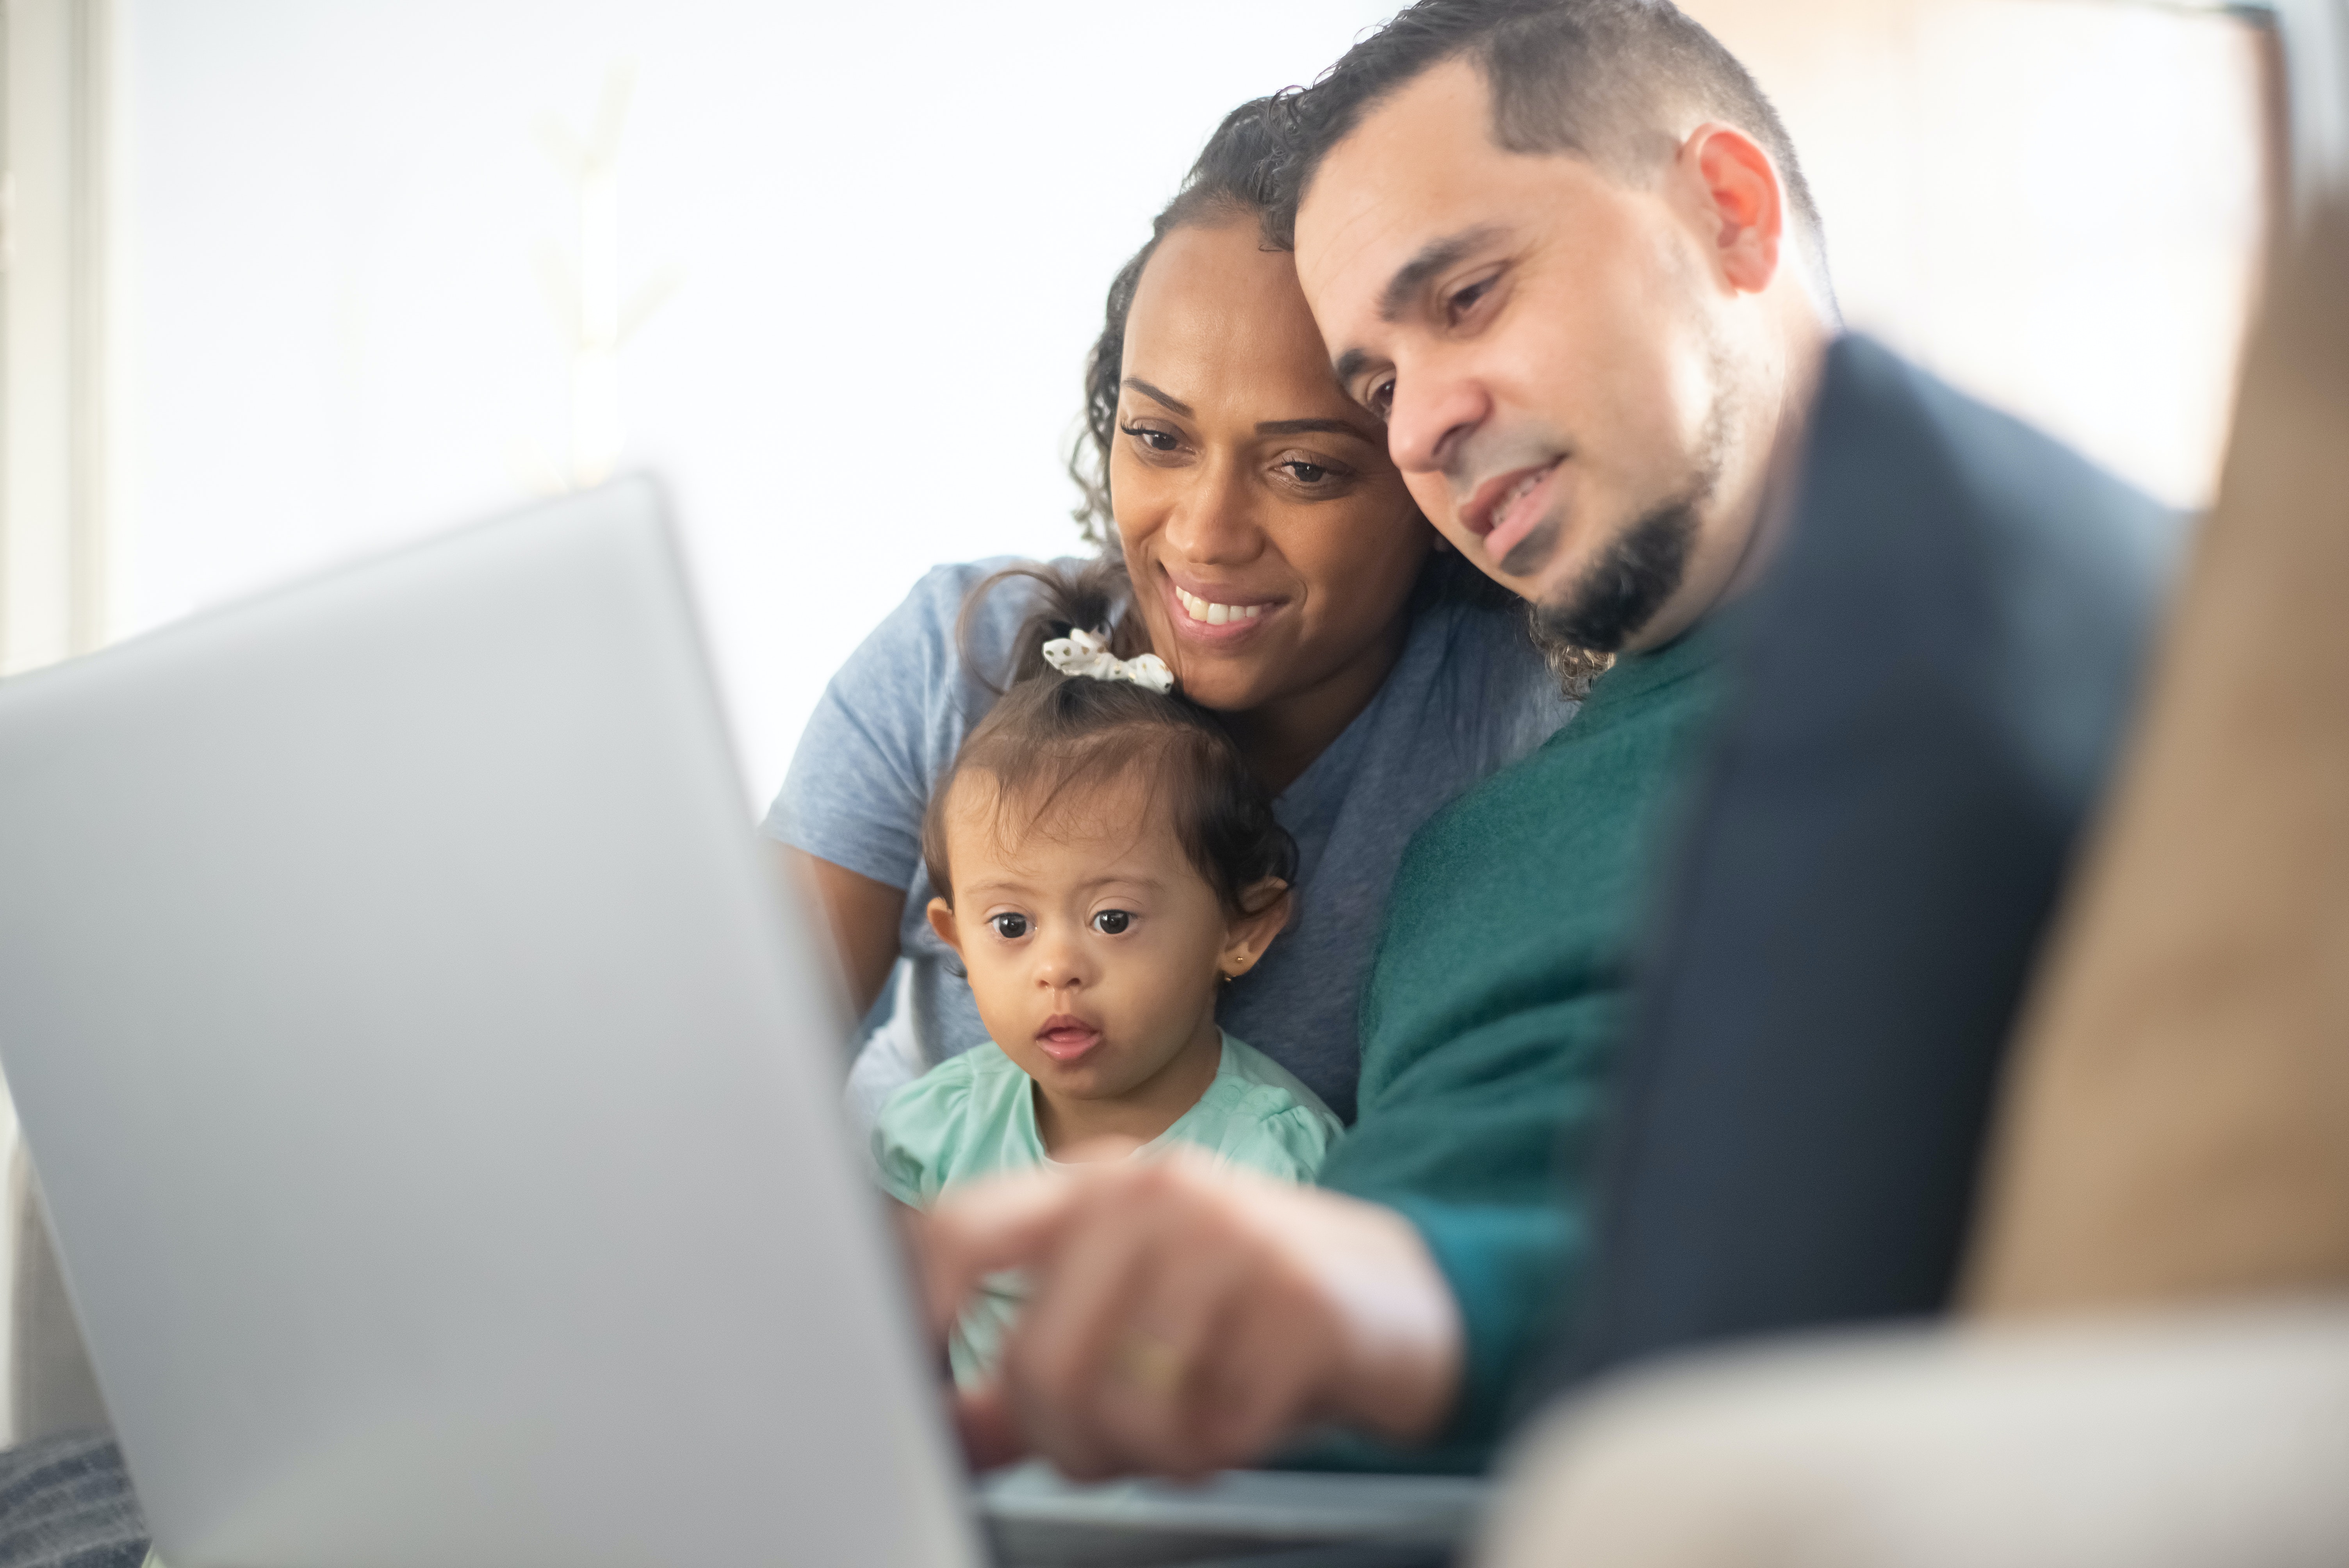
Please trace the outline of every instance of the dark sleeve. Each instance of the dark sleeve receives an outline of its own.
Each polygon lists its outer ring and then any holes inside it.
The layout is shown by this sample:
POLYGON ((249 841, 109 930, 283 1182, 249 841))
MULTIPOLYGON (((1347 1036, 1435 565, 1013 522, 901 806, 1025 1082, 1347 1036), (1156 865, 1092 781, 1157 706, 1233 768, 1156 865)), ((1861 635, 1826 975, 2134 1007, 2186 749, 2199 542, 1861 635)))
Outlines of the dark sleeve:
POLYGON ((1746 1336, 1938 1313, 1948 1305, 1966 1243, 2003 1056, 2054 908, 2123 738, 2175 522, 2154 503, 2013 420, 1970 402, 1861 339, 1845 339, 1830 355, 1800 505, 1785 552, 1755 602, 1742 699, 1730 715, 1665 910, 1629 1046, 1594 1223, 1601 1251, 1585 1320, 1548 1381, 1561 1383, 1650 1356, 1746 1336))

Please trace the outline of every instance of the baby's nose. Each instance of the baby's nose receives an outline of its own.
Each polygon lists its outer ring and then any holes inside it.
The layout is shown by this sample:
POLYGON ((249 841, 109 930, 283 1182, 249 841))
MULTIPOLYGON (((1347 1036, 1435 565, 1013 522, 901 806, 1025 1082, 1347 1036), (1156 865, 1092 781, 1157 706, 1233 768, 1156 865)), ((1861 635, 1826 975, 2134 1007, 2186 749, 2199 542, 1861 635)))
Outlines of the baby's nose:
POLYGON ((1037 983, 1040 987, 1056 991, 1079 987, 1083 984, 1082 971, 1074 954, 1060 950, 1040 952, 1036 972, 1037 983))

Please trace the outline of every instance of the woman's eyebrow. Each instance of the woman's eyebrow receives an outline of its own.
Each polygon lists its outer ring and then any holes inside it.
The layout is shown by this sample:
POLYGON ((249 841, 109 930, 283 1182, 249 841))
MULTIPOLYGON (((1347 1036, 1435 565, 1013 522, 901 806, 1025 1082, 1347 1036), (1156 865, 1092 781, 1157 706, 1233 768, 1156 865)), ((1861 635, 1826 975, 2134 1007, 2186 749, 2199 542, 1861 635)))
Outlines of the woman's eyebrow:
POLYGON ((1141 378, 1129 377, 1121 384, 1125 387, 1138 391, 1179 415, 1189 417, 1195 412, 1189 405, 1141 378))
POLYGON ((1260 422, 1256 426, 1256 433, 1262 438, 1317 433, 1349 435, 1372 445, 1384 445, 1382 438, 1373 436, 1353 422, 1336 418, 1317 418, 1260 422))

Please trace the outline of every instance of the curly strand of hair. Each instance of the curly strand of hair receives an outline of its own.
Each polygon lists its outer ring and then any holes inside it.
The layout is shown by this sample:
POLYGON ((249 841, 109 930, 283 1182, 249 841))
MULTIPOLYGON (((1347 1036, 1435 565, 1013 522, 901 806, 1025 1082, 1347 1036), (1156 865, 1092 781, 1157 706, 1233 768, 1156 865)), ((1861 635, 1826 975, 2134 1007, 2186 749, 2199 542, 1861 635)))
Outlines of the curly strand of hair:
POLYGON ((1013 686, 1050 669, 1041 654, 1045 643, 1078 629, 1110 632, 1112 653, 1125 659, 1151 650, 1148 630, 1131 607, 1132 587, 1122 558, 1105 554, 1071 572, 1044 562, 1024 562, 992 573, 970 590, 957 618, 956 643, 964 665, 985 687, 999 698, 1013 686), (977 614, 985 602, 1001 586, 1015 580, 1033 583, 1042 589, 1040 603, 1026 616, 1013 637, 1009 666, 999 673, 985 669, 977 647, 977 614))
POLYGON ((1128 317, 1145 267, 1164 237, 1179 229, 1235 221, 1262 221, 1274 196, 1279 149, 1263 120, 1269 98, 1257 98, 1237 108, 1221 122, 1185 176, 1174 197, 1154 221, 1150 238, 1116 274, 1106 294, 1103 328, 1085 357, 1082 416, 1071 445, 1066 469, 1082 498, 1071 513, 1082 538, 1111 556, 1120 552, 1110 487, 1110 459, 1117 434, 1116 421, 1128 317))

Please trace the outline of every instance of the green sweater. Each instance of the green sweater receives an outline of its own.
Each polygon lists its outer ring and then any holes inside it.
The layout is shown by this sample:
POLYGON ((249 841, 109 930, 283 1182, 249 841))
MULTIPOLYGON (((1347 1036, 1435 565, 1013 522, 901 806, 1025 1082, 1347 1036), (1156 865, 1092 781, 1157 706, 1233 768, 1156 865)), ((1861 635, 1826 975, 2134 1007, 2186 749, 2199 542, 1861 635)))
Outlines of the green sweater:
POLYGON ((1452 1424, 1435 1450, 1354 1458, 1380 1468, 1482 1468, 1498 1432, 1512 1382, 1541 1351, 1588 1253, 1588 1161, 1606 1111, 1659 826, 1668 824, 1723 684, 1719 659, 1724 636, 1717 615, 1666 648, 1623 658, 1597 683, 1579 714, 1530 757, 1493 776, 1427 822, 1412 841, 1392 886, 1385 930, 1363 1002, 1360 1119, 1323 1164, 1320 1184, 1394 1208, 1419 1228, 1459 1302, 1467 1334, 1464 1383, 1452 1424))

